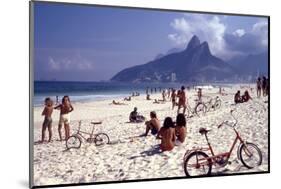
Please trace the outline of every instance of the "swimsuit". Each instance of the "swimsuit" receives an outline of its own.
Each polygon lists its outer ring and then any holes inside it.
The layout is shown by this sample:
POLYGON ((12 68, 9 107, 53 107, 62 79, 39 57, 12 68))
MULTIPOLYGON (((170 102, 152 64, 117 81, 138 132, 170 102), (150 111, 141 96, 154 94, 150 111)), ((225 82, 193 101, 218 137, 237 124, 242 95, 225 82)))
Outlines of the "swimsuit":
POLYGON ((44 127, 49 126, 51 126, 52 122, 52 118, 50 117, 45 116, 45 118, 43 124, 44 127))
POLYGON ((69 124, 70 122, 70 113, 66 113, 68 114, 61 114, 60 117, 59 123, 60 125, 64 123, 65 124, 69 124))

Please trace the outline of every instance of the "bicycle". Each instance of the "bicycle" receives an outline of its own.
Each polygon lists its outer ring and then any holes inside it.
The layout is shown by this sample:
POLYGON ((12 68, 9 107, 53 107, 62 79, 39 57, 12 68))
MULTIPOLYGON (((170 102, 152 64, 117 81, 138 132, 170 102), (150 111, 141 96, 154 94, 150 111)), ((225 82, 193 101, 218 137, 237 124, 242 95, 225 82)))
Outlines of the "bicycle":
POLYGON ((202 148, 194 148, 186 152, 184 156, 184 171, 187 177, 196 176, 201 176, 210 175, 212 170, 212 165, 217 165, 223 167, 227 164, 230 157, 237 142, 240 141, 237 151, 237 155, 239 160, 241 161, 243 165, 249 169, 251 169, 262 164, 262 155, 261 151, 258 146, 252 143, 243 140, 239 134, 235 127, 239 121, 233 116, 233 110, 231 110, 230 113, 233 118, 234 118, 235 122, 234 124, 230 124, 227 120, 218 125, 218 129, 225 125, 230 127, 235 131, 236 137, 229 151, 227 152, 215 155, 212 147, 208 139, 207 133, 210 131, 205 128, 200 128, 199 131, 200 135, 205 135, 206 142, 207 140, 208 147, 202 148), (212 156, 206 155, 208 154, 204 152, 209 152, 212 156), (200 174, 193 174, 198 171, 200 174))
POLYGON ((90 133, 83 131, 81 131, 81 127, 82 123, 83 122, 79 121, 79 126, 77 132, 71 136, 66 140, 66 148, 68 149, 73 148, 78 149, 80 148, 82 143, 82 139, 89 143, 95 143, 96 146, 100 146, 106 144, 108 144, 110 141, 108 135, 105 133, 100 133, 94 134, 95 125, 99 125, 103 123, 101 122, 91 122, 92 126, 92 129, 90 133), (83 134, 85 134, 89 135, 89 138, 84 137, 83 134))
POLYGON ((186 117, 191 117, 191 115, 195 115, 194 114, 198 116, 199 117, 206 114, 207 108, 207 106, 202 102, 198 100, 195 100, 196 104, 195 104, 194 108, 191 108, 189 104, 187 105, 186 112, 186 117))
POLYGON ((212 98, 207 102, 203 104, 205 104, 207 108, 206 107, 206 112, 208 112, 212 110, 216 110, 220 108, 221 106, 221 101, 219 97, 219 96, 214 97, 216 98, 212 98))

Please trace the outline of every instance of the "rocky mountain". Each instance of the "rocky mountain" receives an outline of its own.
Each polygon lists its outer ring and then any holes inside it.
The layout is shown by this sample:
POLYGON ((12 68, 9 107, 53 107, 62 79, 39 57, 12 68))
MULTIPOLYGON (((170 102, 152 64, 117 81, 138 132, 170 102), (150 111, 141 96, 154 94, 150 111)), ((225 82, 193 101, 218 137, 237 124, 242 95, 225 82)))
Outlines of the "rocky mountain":
POLYGON ((131 67, 123 70, 118 73, 111 79, 112 81, 131 82, 169 82, 173 81, 182 82, 201 82, 224 81, 230 81, 234 79, 240 71, 239 72, 238 66, 233 66, 225 62, 221 59, 213 55, 210 50, 207 42, 201 43, 197 36, 193 36, 189 42, 184 50, 157 57, 157 59, 151 61, 145 64, 131 67))

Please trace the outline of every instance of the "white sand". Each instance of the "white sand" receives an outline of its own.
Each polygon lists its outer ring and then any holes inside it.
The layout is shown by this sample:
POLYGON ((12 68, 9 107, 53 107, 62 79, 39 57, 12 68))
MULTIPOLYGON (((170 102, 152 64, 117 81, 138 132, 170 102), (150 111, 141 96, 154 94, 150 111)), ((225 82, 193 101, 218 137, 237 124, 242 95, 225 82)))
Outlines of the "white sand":
MULTIPOLYGON (((258 145, 263 154, 263 161, 261 166, 250 170, 244 167, 241 162, 237 160, 236 146, 230 159, 232 163, 226 167, 221 169, 217 169, 213 166, 212 174, 228 174, 242 172, 256 172, 268 170, 268 104, 264 102, 268 97, 257 99, 255 93, 249 93, 255 99, 249 102, 237 105, 233 105, 233 95, 238 90, 245 91, 237 85, 231 89, 226 87, 227 96, 219 96, 222 100, 222 105, 220 109, 209 113, 202 117, 192 117, 187 120, 187 137, 185 143, 180 146, 176 146, 172 151, 161 153, 154 153, 153 148, 161 142, 153 136, 130 138, 144 133, 145 129, 144 123, 132 124, 134 123, 127 123, 129 114, 135 106, 138 107, 138 111, 148 118, 150 111, 155 110, 162 124, 165 117, 170 115, 175 121, 176 111, 171 109, 171 101, 164 104, 153 104, 152 101, 146 101, 144 96, 133 97, 131 102, 123 101, 129 105, 109 105, 111 100, 83 103, 73 103, 74 111, 71 115, 71 133, 74 132, 78 125, 78 121, 82 119, 84 131, 92 127, 87 124, 91 121, 103 121, 102 125, 97 126, 96 132, 102 131, 108 134, 113 144, 98 147, 93 144, 88 144, 84 140, 80 149, 73 149, 66 151, 65 142, 61 142, 57 141, 58 137, 57 127, 59 116, 59 112, 55 110, 53 114, 53 142, 39 145, 34 145, 34 185, 44 185, 78 183, 91 182, 110 181, 155 178, 174 177, 185 176, 183 169, 183 157, 186 151, 194 146, 206 146, 205 138, 198 133, 199 127, 205 127, 213 130, 208 135, 215 152, 216 153, 225 152, 229 150, 235 136, 234 132, 229 128, 225 127, 217 130, 217 125, 224 120, 231 120, 229 112, 233 108, 237 109, 234 113, 239 119, 237 128, 243 138, 258 145)), ((43 107, 34 107, 34 141, 40 140, 41 136, 41 126, 43 119, 41 115, 43 107)), ((207 90, 203 90, 203 95, 213 97, 217 96, 218 88, 207 90)), ((187 92, 189 103, 194 106, 195 93, 194 89, 187 92)), ((161 94, 153 94, 151 98, 161 99, 161 94)))

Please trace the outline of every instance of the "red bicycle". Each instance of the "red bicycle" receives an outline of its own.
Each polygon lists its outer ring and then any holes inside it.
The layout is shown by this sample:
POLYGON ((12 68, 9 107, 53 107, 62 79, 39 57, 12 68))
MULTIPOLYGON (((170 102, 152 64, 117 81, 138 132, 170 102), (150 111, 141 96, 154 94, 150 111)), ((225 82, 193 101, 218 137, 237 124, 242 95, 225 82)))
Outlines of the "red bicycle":
POLYGON ((253 168, 262 164, 262 155, 261 151, 258 146, 252 143, 244 141, 239 134, 235 127, 238 123, 237 119, 233 115, 233 110, 231 110, 230 113, 235 120, 234 125, 227 121, 225 121, 218 125, 218 128, 220 128, 224 125, 231 127, 234 131, 236 135, 236 137, 229 151, 227 152, 215 155, 212 147, 209 141, 207 134, 210 131, 205 128, 200 128, 199 131, 200 134, 205 136, 208 146, 204 148, 194 148, 186 152, 184 156, 184 170, 185 174, 189 177, 194 176, 201 176, 210 175, 212 170, 212 166, 215 165, 222 167, 228 164, 228 161, 230 157, 237 142, 240 141, 240 144, 237 151, 237 155, 239 160, 241 160, 242 164, 249 169, 253 168), (208 154, 204 152, 209 152, 212 156, 206 155, 208 154))

